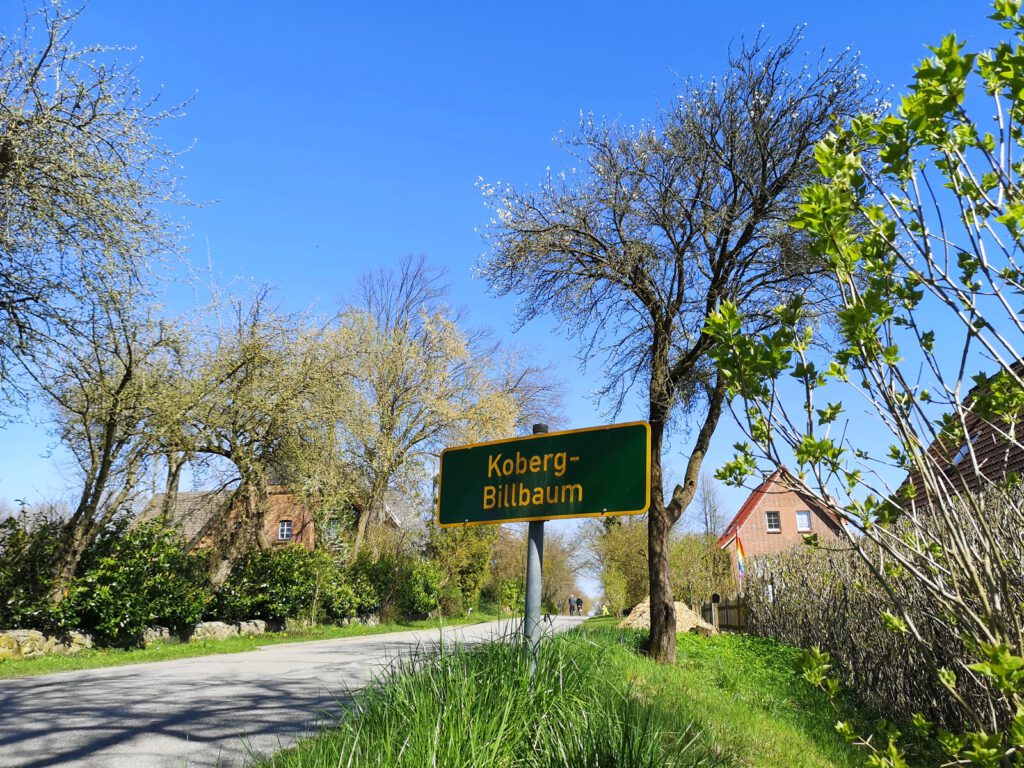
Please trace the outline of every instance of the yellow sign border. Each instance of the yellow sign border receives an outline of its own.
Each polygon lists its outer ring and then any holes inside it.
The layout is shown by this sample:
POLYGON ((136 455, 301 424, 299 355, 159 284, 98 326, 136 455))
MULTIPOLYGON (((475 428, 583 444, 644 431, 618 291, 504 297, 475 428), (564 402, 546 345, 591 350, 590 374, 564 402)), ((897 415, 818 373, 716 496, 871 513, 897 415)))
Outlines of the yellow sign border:
POLYGON ((646 421, 635 421, 623 423, 533 434, 525 436, 476 443, 445 448, 440 455, 441 459, 446 452, 491 446, 507 443, 587 432, 638 426, 643 426, 646 432, 645 487, 645 502, 642 509, 623 511, 511 518, 493 521, 480 521, 457 523, 440 523, 440 503, 443 478, 443 461, 439 465, 439 471, 435 520, 440 528, 465 528, 486 525, 566 519, 599 518, 641 514, 649 511, 651 494, 650 480, 651 476, 651 435, 650 424, 646 421))

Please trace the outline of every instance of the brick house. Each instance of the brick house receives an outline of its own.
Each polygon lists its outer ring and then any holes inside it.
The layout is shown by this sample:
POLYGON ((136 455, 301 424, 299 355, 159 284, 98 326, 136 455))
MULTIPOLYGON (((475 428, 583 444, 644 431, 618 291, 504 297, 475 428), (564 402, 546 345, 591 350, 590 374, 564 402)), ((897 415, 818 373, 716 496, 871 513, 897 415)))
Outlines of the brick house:
POLYGON ((761 555, 772 554, 802 544, 804 534, 816 534, 823 540, 838 538, 842 533, 842 523, 821 499, 803 489, 786 467, 779 467, 750 495, 717 541, 717 546, 729 552, 735 573, 737 568, 736 545, 737 536, 741 539, 747 560, 761 555))
MULTIPOLYGON (((167 525, 182 534, 189 550, 209 548, 212 544, 212 532, 214 525, 223 514, 231 514, 230 509, 234 492, 226 490, 213 492, 179 492, 166 520, 167 525)), ((264 532, 267 539, 272 545, 299 544, 309 550, 314 549, 316 540, 312 513, 283 485, 268 486, 268 498, 264 532)), ((155 494, 137 518, 136 524, 159 519, 163 515, 165 494, 155 494)))
MULTIPOLYGON (((212 544, 212 533, 214 526, 223 514, 232 514, 229 510, 234 494, 231 490, 200 492, 179 492, 165 522, 168 527, 178 531, 185 538, 187 550, 210 548, 212 544)), ((311 551, 316 547, 315 521, 312 513, 285 485, 269 485, 268 490, 267 510, 264 527, 265 536, 272 546, 296 543, 311 551)), ((400 513, 410 517, 409 505, 402 495, 388 492, 382 524, 394 530, 405 527, 400 513)), ((164 513, 165 494, 161 493, 153 496, 135 520, 136 524, 160 519, 164 513)))

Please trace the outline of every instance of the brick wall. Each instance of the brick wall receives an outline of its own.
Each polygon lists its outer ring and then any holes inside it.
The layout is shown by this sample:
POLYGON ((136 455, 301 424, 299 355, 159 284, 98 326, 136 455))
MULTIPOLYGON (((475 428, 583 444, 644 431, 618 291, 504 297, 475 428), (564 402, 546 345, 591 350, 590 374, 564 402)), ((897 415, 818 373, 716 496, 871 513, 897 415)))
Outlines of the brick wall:
POLYGON ((822 538, 835 538, 838 532, 834 523, 830 525, 827 519, 802 497, 780 483, 776 483, 764 496, 756 507, 739 529, 739 535, 742 540, 745 552, 749 556, 774 553, 790 547, 802 544, 802 536, 806 533, 817 533, 822 538), (809 511, 811 520, 810 530, 799 531, 797 525, 797 511, 809 511), (780 532, 771 532, 768 527, 767 516, 768 511, 779 512, 780 532))
POLYGON ((300 544, 310 551, 315 548, 315 533, 312 515, 304 506, 300 504, 297 498, 279 486, 271 486, 269 490, 268 507, 265 523, 265 529, 266 535, 271 544, 284 544, 289 542, 279 541, 280 524, 282 520, 289 520, 292 524, 291 528, 292 534, 291 542, 300 544))
MULTIPOLYGON (((315 528, 312 514, 299 501, 297 497, 288 492, 283 486, 268 486, 267 514, 265 518, 264 533, 271 546, 283 545, 287 543, 297 543, 309 550, 315 549, 315 528), (292 524, 292 537, 288 542, 278 539, 281 520, 290 520, 292 524)), ((201 550, 213 547, 213 533, 207 532, 199 540, 195 548, 201 550)), ((237 520, 237 510, 232 510, 229 519, 233 518, 237 520)))

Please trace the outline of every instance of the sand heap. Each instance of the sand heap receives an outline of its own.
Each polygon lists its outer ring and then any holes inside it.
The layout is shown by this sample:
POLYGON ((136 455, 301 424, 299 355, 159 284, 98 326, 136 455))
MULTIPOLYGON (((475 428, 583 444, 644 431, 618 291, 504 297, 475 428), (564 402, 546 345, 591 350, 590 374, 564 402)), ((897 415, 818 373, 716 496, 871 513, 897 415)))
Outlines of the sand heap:
MULTIPOLYGON (((705 621, 687 606, 675 601, 677 632, 694 632, 705 636, 717 634, 718 630, 712 625, 705 621)), ((630 613, 618 626, 624 628, 650 629, 650 601, 649 597, 632 609, 630 613)))

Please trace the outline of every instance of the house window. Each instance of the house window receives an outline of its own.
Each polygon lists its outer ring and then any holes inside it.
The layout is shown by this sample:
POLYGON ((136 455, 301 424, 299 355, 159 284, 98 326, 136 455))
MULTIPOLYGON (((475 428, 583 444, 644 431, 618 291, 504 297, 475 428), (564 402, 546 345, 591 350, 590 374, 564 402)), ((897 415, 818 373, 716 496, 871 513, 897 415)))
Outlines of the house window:
POLYGON ((971 446, 975 444, 979 436, 979 432, 976 431, 971 433, 968 440, 963 443, 952 460, 951 465, 957 465, 967 457, 971 446))
POLYGON ((776 532, 776 533, 781 531, 780 518, 780 513, 777 511, 766 511, 767 532, 776 532))
POLYGON ((292 520, 281 520, 279 523, 278 541, 287 541, 292 539, 292 520))
POLYGON ((800 532, 807 532, 811 530, 811 516, 809 510, 801 510, 796 512, 796 516, 797 530, 800 532))

